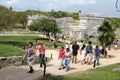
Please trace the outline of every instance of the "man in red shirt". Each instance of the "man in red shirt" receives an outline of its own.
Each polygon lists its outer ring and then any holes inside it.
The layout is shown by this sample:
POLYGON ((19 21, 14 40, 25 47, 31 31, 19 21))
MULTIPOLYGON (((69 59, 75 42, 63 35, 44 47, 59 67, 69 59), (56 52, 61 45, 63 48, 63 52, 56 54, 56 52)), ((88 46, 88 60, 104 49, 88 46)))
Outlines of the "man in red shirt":
POLYGON ((39 54, 40 66, 41 68, 43 64, 46 69, 46 65, 44 59, 45 55, 45 51, 46 47, 41 41, 40 44, 38 48, 40 54, 39 54))

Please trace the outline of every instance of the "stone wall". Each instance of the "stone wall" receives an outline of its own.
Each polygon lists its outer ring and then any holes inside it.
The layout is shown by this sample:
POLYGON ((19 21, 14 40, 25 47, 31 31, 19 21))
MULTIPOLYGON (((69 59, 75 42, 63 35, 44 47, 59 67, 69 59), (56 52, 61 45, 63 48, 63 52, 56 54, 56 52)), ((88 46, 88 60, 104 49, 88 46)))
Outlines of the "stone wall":
POLYGON ((87 14, 79 13, 79 19, 80 17, 79 24, 78 26, 71 26, 70 34, 70 38, 72 38, 76 40, 83 40, 90 36, 97 36, 98 34, 98 29, 102 24, 104 20, 105 17, 103 15, 99 14, 94 14, 96 13, 92 14, 94 13, 90 14, 87 14))
POLYGON ((33 15, 28 15, 28 17, 27 26, 28 26, 35 20, 46 18, 49 18, 47 16, 43 16, 33 15))
MULTIPOLYGON (((79 17, 81 19, 77 22, 80 24, 76 26, 73 26, 74 19, 73 21, 72 17, 57 18, 53 20, 57 21, 56 22, 59 28, 61 28, 62 32, 62 34, 69 34, 69 36, 70 40, 75 39, 75 40, 79 40, 83 39, 82 40, 89 36, 97 36, 98 34, 97 29, 98 31, 98 29, 102 24, 104 20, 105 17, 103 15, 94 13, 88 14, 79 13, 79 17)), ((28 16, 28 25, 29 25, 35 20, 39 19, 48 18, 47 16, 42 16, 34 15, 32 16, 28 16)))
POLYGON ((68 34, 69 32, 70 26, 74 25, 73 24, 73 20, 72 17, 68 17, 60 18, 52 18, 45 16, 31 15, 33 16, 29 15, 28 17, 28 21, 27 25, 29 25, 35 20, 46 18, 49 18, 55 20, 59 28, 61 28, 62 33, 64 34, 68 34))
POLYGON ((73 25, 73 21, 72 17, 65 17, 63 18, 56 18, 55 20, 59 28, 61 28, 63 34, 68 34, 70 29, 70 25, 71 27, 73 25))

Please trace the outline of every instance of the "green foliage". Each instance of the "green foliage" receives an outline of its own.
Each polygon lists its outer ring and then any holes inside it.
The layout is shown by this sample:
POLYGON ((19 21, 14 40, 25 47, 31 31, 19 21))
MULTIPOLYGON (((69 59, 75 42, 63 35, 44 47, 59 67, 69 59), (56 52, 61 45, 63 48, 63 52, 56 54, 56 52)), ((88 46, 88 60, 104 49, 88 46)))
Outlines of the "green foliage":
POLYGON ((27 23, 27 14, 24 12, 16 12, 16 17, 15 15, 17 23, 18 24, 22 24, 22 28, 26 28, 25 27, 27 23))
POLYGON ((120 28, 120 18, 106 18, 106 20, 110 23, 113 28, 113 29, 117 30, 116 29, 120 28))
POLYGON ((119 80, 120 79, 120 75, 119 72, 117 72, 113 71, 113 69, 120 66, 120 64, 113 64, 115 65, 105 66, 107 67, 98 68, 94 70, 90 70, 86 71, 82 72, 84 71, 77 73, 69 74, 65 76, 55 76, 48 74, 44 77, 37 80, 119 80))
POLYGON ((52 8, 51 12, 43 12, 41 11, 29 10, 25 12, 29 15, 34 15, 32 14, 37 15, 35 14, 40 15, 47 16, 57 18, 67 17, 71 17, 76 20, 79 20, 79 16, 78 13, 73 13, 62 11, 54 11, 52 8))
POLYGON ((51 17, 57 18, 68 17, 72 17, 74 19, 78 20, 79 18, 79 17, 78 13, 71 13, 63 11, 56 11, 52 10, 51 12, 44 12, 37 10, 39 11, 33 10, 28 10, 23 12, 19 12, 13 11, 13 8, 12 7, 8 8, 4 7, 5 6, 0 5, 0 11, 1 9, 0 14, 0 30, 7 29, 19 28, 17 27, 22 28, 26 28, 27 20, 27 15, 39 15, 51 17))
POLYGON ((52 32, 56 33, 60 32, 60 30, 57 26, 56 22, 52 20, 45 18, 44 19, 38 20, 33 22, 29 27, 29 29, 34 31, 45 32, 43 31, 48 32, 52 32))
POLYGON ((0 6, 0 28, 3 29, 12 28, 16 22, 15 17, 15 12, 3 6, 0 6))
POLYGON ((99 27, 98 31, 102 34, 99 35, 99 38, 98 38, 101 44, 101 45, 106 47, 112 44, 115 38, 115 32, 114 34, 115 29, 110 25, 112 24, 108 24, 110 23, 106 20, 105 20, 102 25, 103 26, 99 27))

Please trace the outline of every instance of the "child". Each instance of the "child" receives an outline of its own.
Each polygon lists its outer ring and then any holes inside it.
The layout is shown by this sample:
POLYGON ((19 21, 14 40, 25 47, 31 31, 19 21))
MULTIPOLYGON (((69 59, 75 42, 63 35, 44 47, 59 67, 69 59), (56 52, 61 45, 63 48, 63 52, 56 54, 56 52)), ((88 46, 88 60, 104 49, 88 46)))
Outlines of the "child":
POLYGON ((26 57, 25 55, 24 59, 27 59, 30 70, 30 71, 27 72, 29 73, 33 73, 34 71, 32 65, 35 59, 35 50, 33 48, 33 43, 31 42, 29 42, 27 52, 26 57))
POLYGON ((63 67, 64 70, 63 60, 64 62, 64 56, 65 54, 64 47, 61 47, 60 52, 59 50, 59 55, 58 59, 60 60, 60 64, 59 69, 60 71, 63 67))
POLYGON ((80 64, 84 64, 85 63, 86 55, 86 45, 84 43, 81 49, 82 57, 82 63, 80 64))
POLYGON ((95 69, 96 63, 97 60, 97 65, 99 65, 100 52, 100 50, 97 45, 96 48, 94 50, 94 62, 93 69, 95 69))

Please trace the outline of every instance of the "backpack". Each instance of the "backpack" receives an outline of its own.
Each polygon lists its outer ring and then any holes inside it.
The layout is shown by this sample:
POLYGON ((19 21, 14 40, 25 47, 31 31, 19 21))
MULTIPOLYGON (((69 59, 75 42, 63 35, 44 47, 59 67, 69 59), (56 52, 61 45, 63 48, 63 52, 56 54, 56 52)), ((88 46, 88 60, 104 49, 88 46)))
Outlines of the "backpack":
POLYGON ((88 53, 92 53, 92 45, 87 45, 86 53, 87 52, 88 53))

